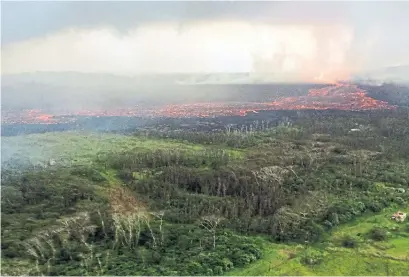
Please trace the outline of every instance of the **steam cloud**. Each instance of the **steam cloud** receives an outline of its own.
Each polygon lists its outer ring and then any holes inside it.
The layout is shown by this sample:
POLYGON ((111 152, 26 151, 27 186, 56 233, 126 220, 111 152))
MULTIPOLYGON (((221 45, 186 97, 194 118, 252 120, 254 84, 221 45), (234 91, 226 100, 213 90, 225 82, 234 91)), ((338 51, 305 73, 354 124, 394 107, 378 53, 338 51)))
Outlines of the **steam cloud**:
POLYGON ((4 9, 10 9, 4 14, 3 31, 7 41, 2 44, 2 73, 15 73, 41 71, 61 71, 104 72, 120 74, 157 73, 185 73, 250 72, 282 79, 326 81, 347 78, 351 73, 386 66, 409 63, 409 37, 403 35, 398 29, 409 23, 404 11, 409 7, 409 3, 287 3, 237 2, 169 3, 125 2, 85 3, 39 3, 5 4, 4 9), (33 22, 20 18, 24 9, 27 15, 34 14, 33 22), (19 35, 21 40, 10 41, 6 38, 19 35), (15 29, 11 23, 15 22, 16 17, 19 24, 15 29), (32 34, 24 37, 24 32, 32 34), (40 27, 34 29, 33 24, 40 27), (17 15, 12 17, 14 11, 17 15))
POLYGON ((189 25, 180 31, 177 24, 152 24, 135 29, 123 35, 108 28, 81 30, 70 29, 41 38, 12 44, 4 48, 3 73, 16 73, 34 71, 69 71, 92 72, 110 72, 124 74, 147 73, 201 73, 224 72, 253 72, 266 74, 278 74, 282 73, 295 74, 300 78, 321 78, 328 74, 343 71, 348 67, 347 54, 353 35, 351 28, 340 26, 331 26, 323 28, 314 26, 275 26, 259 24, 250 24, 243 22, 208 22, 189 25))

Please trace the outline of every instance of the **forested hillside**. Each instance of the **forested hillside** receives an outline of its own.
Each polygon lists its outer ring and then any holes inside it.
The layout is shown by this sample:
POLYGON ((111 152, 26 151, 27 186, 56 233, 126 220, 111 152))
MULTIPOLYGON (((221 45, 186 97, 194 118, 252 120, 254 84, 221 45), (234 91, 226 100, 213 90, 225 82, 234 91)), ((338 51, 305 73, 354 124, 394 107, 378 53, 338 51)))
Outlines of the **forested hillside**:
POLYGON ((2 274, 19 275, 221 275, 229 274, 242 275, 408 275, 409 239, 409 226, 407 222, 399 223, 390 220, 390 214, 398 210, 409 212, 409 113, 405 109, 394 112, 366 112, 333 116, 321 116, 312 114, 272 123, 266 120, 226 125, 224 130, 182 130, 178 127, 164 126, 137 132, 129 136, 117 135, 100 135, 97 140, 93 135, 81 133, 49 133, 30 136, 30 142, 53 146, 51 151, 41 150, 47 163, 26 168, 9 168, 2 171, 2 234, 2 274), (335 266, 344 262, 351 266, 335 266))

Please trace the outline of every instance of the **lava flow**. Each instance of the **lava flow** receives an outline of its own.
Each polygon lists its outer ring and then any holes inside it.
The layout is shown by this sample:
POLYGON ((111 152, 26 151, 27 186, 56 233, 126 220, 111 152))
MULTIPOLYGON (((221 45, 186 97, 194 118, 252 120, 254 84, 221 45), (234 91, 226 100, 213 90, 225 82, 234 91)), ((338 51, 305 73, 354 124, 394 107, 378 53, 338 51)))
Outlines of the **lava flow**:
POLYGON ((339 84, 330 86, 319 89, 310 89, 307 96, 289 97, 285 97, 272 102, 256 103, 255 102, 234 104, 224 103, 203 103, 186 105, 168 105, 163 108, 156 111, 156 116, 181 117, 201 117, 216 116, 239 115, 244 116, 250 112, 256 113, 262 110, 325 110, 329 109, 340 110, 349 110, 353 111, 360 110, 391 109, 396 108, 383 101, 376 100, 366 95, 366 92, 355 85, 339 84))
POLYGON ((299 110, 303 109, 324 110, 328 109, 343 110, 363 110, 386 109, 394 109, 395 106, 390 105, 386 102, 374 99, 368 96, 364 90, 360 89, 355 85, 335 84, 336 85, 326 87, 319 89, 310 89, 307 96, 293 97, 286 97, 273 102, 270 104, 268 110, 299 110))
POLYGON ((32 109, 34 110, 24 110, 26 111, 16 113, 12 112, 6 112, 2 111, 2 124, 16 124, 14 123, 21 124, 55 124, 60 123, 55 117, 55 115, 49 114, 37 109, 32 109))
POLYGON ((31 110, 16 114, 12 113, 2 115, 2 123, 9 124, 19 123, 32 124, 54 124, 72 122, 76 121, 75 116, 117 116, 140 117, 171 117, 175 118, 186 117, 199 117, 230 116, 234 115, 243 116, 251 112, 256 113, 263 110, 325 110, 329 109, 340 110, 348 110, 355 111, 360 110, 393 109, 397 107, 388 104, 387 102, 376 100, 368 96, 365 91, 354 85, 344 84, 337 84, 319 89, 310 89, 307 96, 290 97, 286 97, 270 102, 256 103, 258 102, 236 103, 207 103, 185 104, 167 105, 155 108, 137 107, 127 109, 123 109, 80 111, 72 113, 46 114, 39 110, 31 110))

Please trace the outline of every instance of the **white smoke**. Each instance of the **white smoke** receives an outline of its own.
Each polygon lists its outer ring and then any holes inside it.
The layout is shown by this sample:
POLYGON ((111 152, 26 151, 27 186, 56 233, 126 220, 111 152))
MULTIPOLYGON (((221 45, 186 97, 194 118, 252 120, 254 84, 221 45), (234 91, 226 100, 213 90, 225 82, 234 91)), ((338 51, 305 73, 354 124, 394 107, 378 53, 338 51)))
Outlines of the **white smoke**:
POLYGON ((309 25, 275 25, 250 23, 235 21, 208 21, 192 23, 181 27, 177 24, 151 24, 141 26, 123 34, 109 28, 87 29, 69 29, 43 37, 6 45, 2 50, 3 56, 2 73, 15 73, 39 71, 59 71, 104 72, 124 74, 155 73, 182 73, 253 72, 265 74, 291 74, 300 78, 330 75, 350 67, 347 55, 353 36, 353 30, 347 26, 332 25, 324 27, 309 25))

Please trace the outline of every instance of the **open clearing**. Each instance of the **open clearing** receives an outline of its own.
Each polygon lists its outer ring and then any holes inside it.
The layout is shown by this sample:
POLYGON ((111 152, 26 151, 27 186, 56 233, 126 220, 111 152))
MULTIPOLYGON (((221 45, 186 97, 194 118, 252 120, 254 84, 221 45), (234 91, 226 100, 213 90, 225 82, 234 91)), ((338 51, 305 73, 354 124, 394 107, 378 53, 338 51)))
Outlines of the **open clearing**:
POLYGON ((409 207, 399 207, 389 208, 377 214, 367 214, 350 223, 344 224, 334 229, 329 237, 321 243, 308 246, 302 245, 287 245, 271 243, 266 240, 265 243, 264 257, 260 260, 244 268, 236 269, 230 272, 229 275, 234 276, 276 276, 280 275, 295 276, 305 275, 310 276, 338 276, 342 275, 359 276, 371 275, 376 276, 384 275, 395 276, 405 276, 409 275, 409 222, 398 223, 390 219, 391 215, 398 209, 405 210, 409 210, 409 207), (390 237, 387 241, 377 242, 361 237, 370 231, 374 226, 385 228, 390 230, 390 237), (306 265, 301 262, 301 257, 308 251, 312 249, 318 251, 323 254, 322 260, 319 264, 313 265, 306 265), (359 242, 358 247, 351 249, 340 246, 340 239, 346 235, 355 236, 359 238, 359 242))
MULTIPOLYGON (((194 151, 206 149, 205 147, 197 144, 170 140, 163 140, 131 136, 118 134, 85 132, 53 132, 51 133, 37 134, 9 137, 2 137, 1 141, 2 151, 2 163, 6 162, 11 159, 20 161, 24 163, 41 164, 53 159, 57 162, 66 164, 77 163, 89 163, 99 153, 103 153, 120 152, 130 150, 134 148, 155 149, 178 149, 194 151)), ((236 157, 241 157, 240 151, 234 150, 228 150, 230 154, 236 157)))

